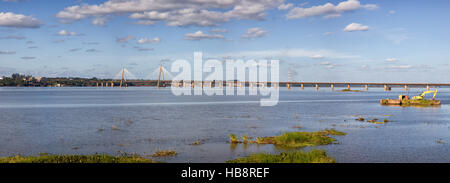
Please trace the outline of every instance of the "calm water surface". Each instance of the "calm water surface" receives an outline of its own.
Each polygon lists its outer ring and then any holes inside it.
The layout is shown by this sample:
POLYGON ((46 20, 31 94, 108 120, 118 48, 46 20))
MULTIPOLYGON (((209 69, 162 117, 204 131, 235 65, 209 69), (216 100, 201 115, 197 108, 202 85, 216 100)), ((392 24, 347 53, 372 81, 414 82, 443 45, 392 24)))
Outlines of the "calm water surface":
POLYGON ((346 132, 346 136, 335 137, 340 144, 315 147, 325 150, 339 162, 450 162, 450 94, 450 89, 441 89, 437 95, 444 105, 436 108, 396 107, 379 106, 379 98, 396 98, 399 93, 414 95, 420 94, 419 88, 404 92, 399 89, 389 92, 371 88, 369 92, 346 93, 342 92, 332 92, 326 87, 317 92, 310 88, 300 91, 297 87, 289 91, 283 88, 280 92, 280 103, 273 107, 259 107, 259 97, 253 96, 173 96, 170 89, 142 88, 128 88, 0 88, 0 156, 25 155, 36 155, 40 153, 67 154, 85 154, 100 153, 117 154, 125 152, 149 155, 158 150, 172 149, 180 153, 175 157, 158 159, 167 162, 220 162, 248 155, 253 152, 279 152, 271 145, 242 145, 232 146, 227 143, 229 133, 254 137, 279 135, 288 131, 314 131, 331 128, 346 132), (359 115, 367 119, 388 119, 393 122, 381 125, 354 121, 359 115), (190 144, 203 138, 204 144, 196 146, 190 144), (302 129, 292 128, 301 125, 302 129), (437 140, 445 142, 437 144, 437 140))

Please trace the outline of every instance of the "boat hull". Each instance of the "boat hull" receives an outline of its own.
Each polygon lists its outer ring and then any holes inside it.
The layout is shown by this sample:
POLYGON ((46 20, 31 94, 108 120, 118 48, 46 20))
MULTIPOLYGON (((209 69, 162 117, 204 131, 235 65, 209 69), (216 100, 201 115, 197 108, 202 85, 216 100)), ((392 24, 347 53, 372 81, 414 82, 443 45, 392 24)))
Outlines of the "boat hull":
POLYGON ((407 106, 437 106, 441 105, 441 101, 439 100, 407 100, 389 99, 384 99, 380 100, 380 102, 381 105, 388 105, 407 106))

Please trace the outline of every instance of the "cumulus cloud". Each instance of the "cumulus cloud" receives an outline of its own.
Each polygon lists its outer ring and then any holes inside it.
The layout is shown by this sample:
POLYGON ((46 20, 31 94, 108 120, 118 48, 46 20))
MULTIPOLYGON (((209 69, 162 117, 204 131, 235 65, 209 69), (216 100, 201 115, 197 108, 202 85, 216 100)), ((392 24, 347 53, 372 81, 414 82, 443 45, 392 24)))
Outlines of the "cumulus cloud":
POLYGON ((365 26, 358 23, 352 23, 348 25, 342 30, 345 32, 361 31, 365 31, 369 30, 369 26, 365 26))
POLYGON ((256 38, 262 37, 268 34, 268 31, 264 30, 265 29, 254 27, 256 28, 251 28, 246 31, 242 36, 242 37, 247 39, 256 38))
POLYGON ((42 24, 42 22, 35 18, 31 16, 28 16, 20 14, 16 14, 9 12, 3 13, 5 12, 0 12, 0 26, 8 27, 21 28, 39 28, 42 24))
POLYGON ((206 34, 201 31, 198 31, 194 33, 188 33, 184 35, 186 36, 184 36, 186 40, 193 40, 210 39, 224 39, 224 36, 219 34, 206 34))
POLYGON ((395 58, 388 58, 387 57, 386 62, 396 62, 399 60, 395 58))
POLYGON ((92 20, 92 24, 98 26, 102 26, 100 27, 106 26, 106 22, 109 20, 108 17, 102 16, 98 17, 96 17, 92 20))
POLYGON ((170 26, 187 26, 191 25, 206 26, 212 26, 235 19, 255 19, 259 20, 264 19, 267 10, 276 8, 283 2, 280 0, 208 0, 184 0, 181 4, 179 1, 171 0, 110 0, 100 4, 86 4, 67 7, 56 15, 61 21, 67 23, 88 18, 102 17, 104 16, 130 14, 129 18, 138 20, 136 24, 151 25, 159 21, 165 21, 170 26))
POLYGON ((342 13, 356 10, 361 9, 373 10, 378 8, 378 6, 374 4, 369 4, 363 5, 357 0, 349 0, 341 2, 339 4, 335 5, 331 3, 327 3, 323 5, 314 6, 307 8, 300 7, 296 7, 290 10, 286 16, 289 19, 297 19, 309 17, 322 16, 325 18, 335 18, 341 16, 342 13))
POLYGON ((286 10, 291 9, 294 5, 291 3, 283 4, 285 3, 282 4, 278 6, 278 10, 286 10))
POLYGON ((138 40, 139 45, 140 44, 153 43, 158 43, 160 42, 160 38, 156 37, 152 39, 146 38, 142 38, 138 40))
POLYGON ((127 36, 125 37, 121 37, 116 39, 116 42, 121 43, 128 43, 128 41, 133 40, 137 39, 136 38, 135 36, 127 36))

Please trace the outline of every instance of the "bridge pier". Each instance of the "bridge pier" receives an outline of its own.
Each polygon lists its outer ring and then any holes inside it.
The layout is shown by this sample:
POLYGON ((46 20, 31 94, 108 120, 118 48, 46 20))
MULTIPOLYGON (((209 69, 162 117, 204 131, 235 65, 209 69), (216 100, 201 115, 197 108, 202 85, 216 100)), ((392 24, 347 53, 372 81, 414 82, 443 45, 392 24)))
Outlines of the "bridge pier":
POLYGON ((351 90, 351 87, 349 83, 347 86, 347 90, 351 90))
POLYGON ((404 90, 407 91, 408 91, 408 86, 406 85, 404 85, 404 90))
POLYGON ((315 87, 316 91, 320 90, 319 89, 319 85, 317 83, 315 87))
POLYGON ((330 89, 331 87, 331 91, 334 91, 334 84, 331 84, 330 89))
POLYGON ((368 91, 369 90, 369 86, 367 85, 365 85, 365 90, 368 91))
POLYGON ((287 89, 290 90, 291 88, 289 83, 287 83, 287 89))
POLYGON ((430 90, 430 86, 428 84, 426 88, 427 90, 428 92, 430 90))
POLYGON ((302 82, 300 89, 301 87, 301 90, 304 90, 304 84, 302 82))

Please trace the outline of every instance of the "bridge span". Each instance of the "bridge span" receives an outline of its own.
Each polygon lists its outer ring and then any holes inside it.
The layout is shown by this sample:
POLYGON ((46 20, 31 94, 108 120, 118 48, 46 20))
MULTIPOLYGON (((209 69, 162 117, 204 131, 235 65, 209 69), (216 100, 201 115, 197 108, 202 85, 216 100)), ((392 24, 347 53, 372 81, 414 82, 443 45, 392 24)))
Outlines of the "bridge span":
MULTIPOLYGON (((387 91, 391 90, 392 87, 404 88, 405 92, 409 88, 425 88, 428 90, 433 87, 435 88, 440 87, 450 87, 450 83, 385 83, 379 82, 375 83, 367 82, 286 82, 266 82, 232 81, 189 81, 155 80, 129 80, 123 81, 122 86, 144 86, 167 87, 242 87, 286 87, 289 89, 295 87, 302 89, 306 87, 313 87, 317 90, 320 88, 325 87, 329 88, 333 91, 335 87, 343 87, 350 91, 352 87, 362 87, 366 90, 369 90, 370 87, 383 88, 387 91)), ((96 86, 103 87, 110 87, 119 86, 119 81, 107 81, 103 82, 99 81, 96 86)))

